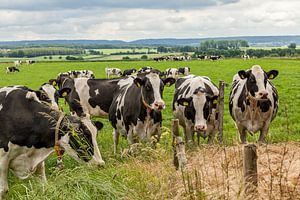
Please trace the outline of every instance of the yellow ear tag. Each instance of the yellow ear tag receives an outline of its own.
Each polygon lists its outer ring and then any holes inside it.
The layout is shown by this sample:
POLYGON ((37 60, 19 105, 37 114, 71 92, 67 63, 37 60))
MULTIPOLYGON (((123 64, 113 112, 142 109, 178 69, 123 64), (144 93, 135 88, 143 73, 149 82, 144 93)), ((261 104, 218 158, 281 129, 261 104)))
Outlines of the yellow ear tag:
POLYGON ((138 81, 136 85, 138 86, 136 87, 140 87, 140 85, 138 81))
POLYGON ((183 102, 184 107, 185 106, 188 106, 190 104, 187 102, 183 102))
POLYGON ((217 104, 218 102, 218 100, 216 98, 213 102, 213 104, 217 104))
POLYGON ((241 77, 243 80, 245 78, 242 74, 241 77))
POLYGON ((56 81, 53 81, 52 84, 54 87, 56 85, 56 81))
POLYGON ((67 96, 67 92, 63 92, 62 96, 65 97, 67 96))
POLYGON ((269 77, 269 79, 273 79, 274 77, 274 75, 272 73, 269 77))

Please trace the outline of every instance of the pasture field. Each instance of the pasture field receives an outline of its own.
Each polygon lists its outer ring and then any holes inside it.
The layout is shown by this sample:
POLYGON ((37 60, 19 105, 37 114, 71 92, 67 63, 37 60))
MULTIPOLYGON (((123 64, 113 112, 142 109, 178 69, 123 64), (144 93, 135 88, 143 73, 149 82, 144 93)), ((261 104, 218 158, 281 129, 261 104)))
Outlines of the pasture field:
MULTIPOLYGON (((36 177, 24 181, 16 179, 11 173, 9 177, 9 190, 8 199, 194 199, 234 199, 236 193, 228 192, 228 196, 215 192, 213 196, 207 196, 204 190, 196 190, 196 196, 190 195, 181 177, 181 173, 176 171, 172 165, 172 159, 170 127, 172 116, 171 105, 174 86, 164 88, 164 99, 167 105, 163 113, 163 133, 160 143, 156 149, 151 149, 146 145, 138 151, 137 155, 126 156, 119 154, 113 155, 112 129, 107 119, 96 119, 104 122, 104 128, 99 132, 98 141, 101 153, 107 165, 100 169, 78 164, 66 155, 64 157, 65 168, 60 171, 55 168, 56 157, 52 155, 46 160, 46 173, 48 180, 47 185, 42 185, 36 177)), ((40 85, 57 76, 61 71, 88 69, 93 71, 97 78, 105 78, 104 68, 108 66, 124 69, 129 68, 139 68, 145 66, 150 66, 162 70, 171 67, 179 67, 190 66, 192 74, 209 76, 217 86, 219 80, 224 80, 228 85, 225 89, 224 132, 224 144, 228 147, 228 151, 232 158, 238 157, 240 151, 238 134, 228 110, 228 99, 232 77, 239 69, 247 69, 257 63, 267 71, 273 69, 279 70, 279 76, 273 81, 278 91, 280 99, 279 110, 277 116, 271 125, 267 140, 269 144, 279 143, 277 146, 284 142, 300 142, 300 125, 299 121, 300 113, 300 60, 260 59, 243 60, 239 59, 226 59, 217 61, 156 62, 152 61, 112 62, 39 62, 29 66, 25 65, 21 66, 19 73, 11 74, 5 74, 5 68, 12 63, 0 63, 0 86, 17 85, 25 85, 33 89, 38 89, 40 85)), ((222 147, 217 146, 207 147, 206 142, 202 138, 200 147, 187 147, 188 160, 194 165, 188 167, 193 171, 203 160, 203 152, 209 158, 213 158, 222 147)), ((127 148, 127 143, 126 139, 121 139, 119 150, 127 148)), ((259 134, 247 137, 249 142, 257 142, 259 134)), ((62 99, 59 103, 67 109, 62 99)), ((298 143, 293 146, 299 147, 298 143)))

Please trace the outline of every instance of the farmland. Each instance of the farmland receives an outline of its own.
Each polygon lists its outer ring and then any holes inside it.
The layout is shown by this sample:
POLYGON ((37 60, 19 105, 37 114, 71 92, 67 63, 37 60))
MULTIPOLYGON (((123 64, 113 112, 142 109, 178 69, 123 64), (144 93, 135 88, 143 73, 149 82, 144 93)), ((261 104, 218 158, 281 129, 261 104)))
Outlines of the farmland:
MULTIPOLYGON (((146 199, 189 198, 180 179, 180 172, 176 173, 172 165, 172 158, 170 128, 170 123, 172 118, 171 103, 174 86, 164 88, 164 96, 167 106, 163 113, 163 135, 158 149, 152 149, 146 146, 141 149, 137 155, 121 157, 121 154, 113 155, 112 128, 106 119, 100 119, 105 125, 98 135, 98 142, 102 155, 107 164, 104 168, 100 169, 79 165, 68 156, 64 156, 65 169, 61 171, 54 168, 56 159, 53 154, 46 162, 46 172, 48 179, 48 185, 41 185, 36 177, 24 181, 18 180, 10 173, 9 179, 10 191, 8 196, 12 199, 139 199, 146 199)), ((278 143, 277 147, 284 142, 300 142, 300 125, 299 120, 300 114, 300 64, 299 60, 279 59, 252 59, 248 60, 234 59, 215 61, 161 62, 145 61, 117 62, 39 62, 29 66, 25 65, 21 66, 19 73, 11 74, 5 74, 5 68, 12 63, 0 63, 0 86, 15 85, 25 85, 34 89, 38 89, 40 85, 52 78, 55 78, 58 73, 70 70, 88 69, 94 71, 96 77, 105 77, 104 68, 108 66, 122 69, 131 68, 139 68, 145 66, 151 66, 161 70, 172 67, 190 66, 192 74, 209 76, 216 85, 220 79, 229 84, 225 89, 224 141, 225 145, 230 146, 227 153, 234 158, 234 154, 240 152, 238 135, 228 111, 228 99, 231 81, 233 76, 238 70, 250 68, 253 64, 259 64, 267 71, 271 69, 279 69, 279 76, 272 81, 276 85, 280 98, 280 104, 277 118, 272 122, 268 137, 268 144, 278 143)), ((216 146, 211 152, 202 138, 200 147, 193 147, 187 148, 189 161, 195 164, 203 162, 198 160, 203 157, 199 152, 205 153, 209 158, 209 154, 215 155, 220 147, 216 146)), ((123 139, 119 146, 123 149, 127 148, 127 142, 123 139)), ((248 137, 248 141, 257 141, 258 134, 252 137, 248 137)), ((211 199, 223 196, 216 193, 211 199)), ((189 165, 191 169, 202 166, 189 165)), ((67 109, 62 100, 59 103, 67 109)), ((297 144, 292 147, 300 148, 297 144)))

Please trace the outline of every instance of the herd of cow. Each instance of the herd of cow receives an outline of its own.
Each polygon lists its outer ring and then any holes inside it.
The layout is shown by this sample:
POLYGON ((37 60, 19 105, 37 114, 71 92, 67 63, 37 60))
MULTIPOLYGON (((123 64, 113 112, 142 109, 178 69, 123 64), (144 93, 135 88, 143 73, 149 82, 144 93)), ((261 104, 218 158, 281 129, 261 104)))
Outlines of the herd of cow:
MULTIPOLYGON (((90 121, 92 116, 108 118, 113 128, 114 151, 116 154, 120 134, 128 140, 129 145, 139 142, 159 142, 162 122, 162 110, 166 108, 162 95, 165 86, 175 85, 175 89, 172 107, 174 118, 178 118, 180 125, 184 128, 185 141, 193 143, 195 134, 199 137, 208 138, 208 143, 212 143, 218 126, 218 113, 217 109, 219 90, 208 77, 204 76, 189 75, 190 67, 178 68, 170 68, 164 72, 148 67, 144 67, 139 70, 129 69, 124 71, 114 68, 105 68, 107 77, 113 74, 121 77, 110 79, 97 79, 91 70, 72 71, 61 73, 55 78, 44 84, 36 91, 24 86, 10 86, 0 88, 0 200, 4 197, 8 190, 8 185, 7 181, 8 169, 12 169, 15 175, 23 179, 34 173, 40 176, 42 180, 46 180, 44 160, 54 151, 59 155, 62 149, 78 161, 82 160, 100 166, 105 164, 101 156, 96 139, 97 131, 103 127, 103 123, 90 121), (64 98, 68 104, 72 115, 68 115, 59 110, 58 98, 64 98)), ((269 80, 275 78, 278 74, 277 69, 266 72, 259 66, 255 65, 251 69, 239 71, 234 77, 230 95, 229 109, 238 129, 242 143, 246 143, 246 131, 253 133, 260 131, 259 142, 264 142, 271 121, 275 118, 278 107, 278 95, 274 86, 269 80)))

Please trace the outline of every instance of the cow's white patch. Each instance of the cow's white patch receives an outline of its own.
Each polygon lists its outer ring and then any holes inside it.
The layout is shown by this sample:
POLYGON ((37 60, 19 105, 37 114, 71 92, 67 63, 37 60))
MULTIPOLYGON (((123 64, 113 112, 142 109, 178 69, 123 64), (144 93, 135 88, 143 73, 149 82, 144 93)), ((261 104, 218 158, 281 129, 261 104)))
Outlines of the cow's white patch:
POLYGON ((99 89, 96 89, 95 92, 96 95, 100 94, 99 93, 99 89))
POLYGON ((265 80, 264 72, 260 66, 259 65, 255 65, 251 68, 252 72, 252 73, 255 77, 257 86, 258 86, 258 90, 255 95, 256 99, 257 98, 261 97, 259 96, 258 93, 266 91, 266 88, 264 84, 264 78, 265 80))
POLYGON ((31 99, 40 103, 41 103, 37 96, 35 92, 32 92, 30 91, 26 93, 26 97, 27 99, 31 99))
POLYGON ((167 77, 171 77, 175 79, 179 78, 178 77, 178 69, 174 68, 168 68, 167 70, 166 68, 167 76, 167 77))
POLYGON ((8 146, 9 148, 9 158, 10 162, 9 167, 17 177, 21 179, 25 179, 27 178, 35 172, 37 165, 44 161, 50 154, 52 151, 53 153, 53 148, 42 148, 38 149, 34 147, 29 148, 25 146, 20 146, 9 142, 8 146))
POLYGON ((0 112, 2 110, 3 106, 4 105, 0 104, 0 112))
POLYGON ((8 96, 9 93, 15 90, 19 89, 19 87, 23 87, 18 85, 16 86, 12 86, 0 88, 0 92, 6 92, 6 96, 8 96))

